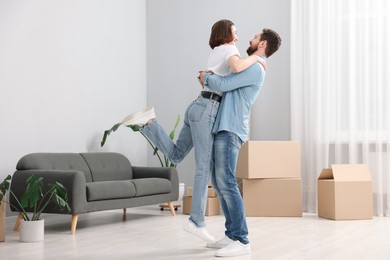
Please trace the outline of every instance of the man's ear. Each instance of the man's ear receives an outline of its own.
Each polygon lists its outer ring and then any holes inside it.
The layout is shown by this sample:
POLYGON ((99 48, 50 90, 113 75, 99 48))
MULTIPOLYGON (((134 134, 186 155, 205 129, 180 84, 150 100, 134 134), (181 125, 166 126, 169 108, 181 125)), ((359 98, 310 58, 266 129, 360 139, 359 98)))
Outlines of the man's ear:
POLYGON ((260 48, 264 48, 265 49, 267 45, 267 41, 265 40, 261 40, 263 41, 260 41, 258 45, 258 50, 260 48))

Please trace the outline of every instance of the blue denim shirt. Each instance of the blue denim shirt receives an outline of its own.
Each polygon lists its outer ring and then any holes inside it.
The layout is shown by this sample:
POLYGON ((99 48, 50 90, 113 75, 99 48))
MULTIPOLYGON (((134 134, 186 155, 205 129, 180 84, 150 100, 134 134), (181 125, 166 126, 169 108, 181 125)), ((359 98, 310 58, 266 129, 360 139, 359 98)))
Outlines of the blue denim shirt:
MULTIPOLYGON (((239 73, 232 73, 226 76, 219 76, 215 74, 206 74, 205 76, 204 83, 208 88, 222 92, 226 92, 223 96, 214 126, 213 133, 217 133, 221 131, 228 131, 236 134, 244 142, 248 140, 249 126, 249 119, 252 106, 256 99, 259 93, 265 77, 265 71, 263 67, 260 63, 255 63, 247 69, 239 73)), ((265 57, 262 57, 265 61, 265 57)))

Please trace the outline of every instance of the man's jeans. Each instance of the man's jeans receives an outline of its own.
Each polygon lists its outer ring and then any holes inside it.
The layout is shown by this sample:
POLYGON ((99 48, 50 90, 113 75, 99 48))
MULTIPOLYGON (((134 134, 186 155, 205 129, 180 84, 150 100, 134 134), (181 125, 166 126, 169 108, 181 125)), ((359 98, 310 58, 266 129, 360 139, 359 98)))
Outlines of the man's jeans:
POLYGON ((199 97, 189 105, 186 111, 184 119, 184 123, 175 145, 164 130, 159 125, 156 120, 152 123, 144 127, 141 131, 156 145, 159 150, 169 158, 173 163, 180 163, 194 146, 195 153, 196 171, 194 179, 191 214, 190 219, 199 227, 205 227, 205 211, 207 200, 207 188, 213 168, 213 145, 214 137, 212 130, 219 105, 219 102, 201 97, 199 97))
POLYGON ((220 200, 222 209, 226 219, 225 226, 226 228, 225 235, 233 240, 237 240, 244 244, 249 243, 247 236, 248 236, 248 230, 245 217, 245 212, 242 198, 236 180, 236 167, 239 153, 242 143, 241 139, 233 133, 225 131, 221 131, 215 136, 214 143, 214 149, 215 171, 212 175, 212 183, 220 200))

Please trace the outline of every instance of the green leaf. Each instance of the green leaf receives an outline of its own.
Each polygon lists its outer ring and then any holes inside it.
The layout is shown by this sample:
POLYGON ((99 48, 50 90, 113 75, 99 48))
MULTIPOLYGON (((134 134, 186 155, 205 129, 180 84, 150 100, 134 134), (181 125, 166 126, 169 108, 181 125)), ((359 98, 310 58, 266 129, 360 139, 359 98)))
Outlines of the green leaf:
POLYGON ((125 126, 130 128, 135 132, 140 131, 141 127, 142 126, 136 125, 129 125, 125 126))
POLYGON ((172 141, 174 138, 176 129, 180 120, 180 115, 178 115, 175 123, 174 126, 173 130, 170 132, 169 136, 172 141))
POLYGON ((53 193, 53 195, 51 198, 51 202, 53 202, 57 207, 58 205, 60 210, 64 210, 66 208, 69 212, 70 210, 70 208, 67 202, 68 201, 68 197, 66 188, 60 183, 58 182, 53 183, 55 184, 49 184, 49 186, 53 193))
POLYGON ((42 191, 43 183, 43 179, 44 178, 32 175, 27 179, 27 186, 25 191, 22 196, 21 201, 21 205, 25 208, 34 208, 37 204, 42 196, 43 196, 42 191))
POLYGON ((110 129, 105 131, 103 137, 102 141, 101 142, 101 147, 103 147, 105 143, 108 136, 108 134, 109 136, 111 132, 115 132, 119 127, 121 124, 122 123, 118 123, 116 124, 110 129))
POLYGON ((5 196, 7 191, 9 190, 10 186, 11 175, 8 175, 4 180, 1 184, 0 182, 0 204, 1 206, 1 201, 2 201, 4 196, 5 196))

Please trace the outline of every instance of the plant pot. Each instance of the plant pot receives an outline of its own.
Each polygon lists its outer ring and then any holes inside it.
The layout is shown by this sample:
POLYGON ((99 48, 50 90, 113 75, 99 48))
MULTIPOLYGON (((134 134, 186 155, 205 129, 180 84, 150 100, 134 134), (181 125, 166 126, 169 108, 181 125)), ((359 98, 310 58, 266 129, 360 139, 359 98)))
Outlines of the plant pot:
POLYGON ((21 242, 40 242, 44 240, 44 219, 39 219, 41 220, 33 221, 26 221, 22 220, 21 222, 20 229, 20 238, 21 242))
POLYGON ((5 241, 5 237, 6 221, 6 204, 4 196, 0 206, 0 242, 4 242, 5 241))
POLYGON ((179 186, 179 196, 177 201, 173 203, 176 204, 181 204, 181 203, 183 199, 185 188, 185 183, 180 183, 179 186))

